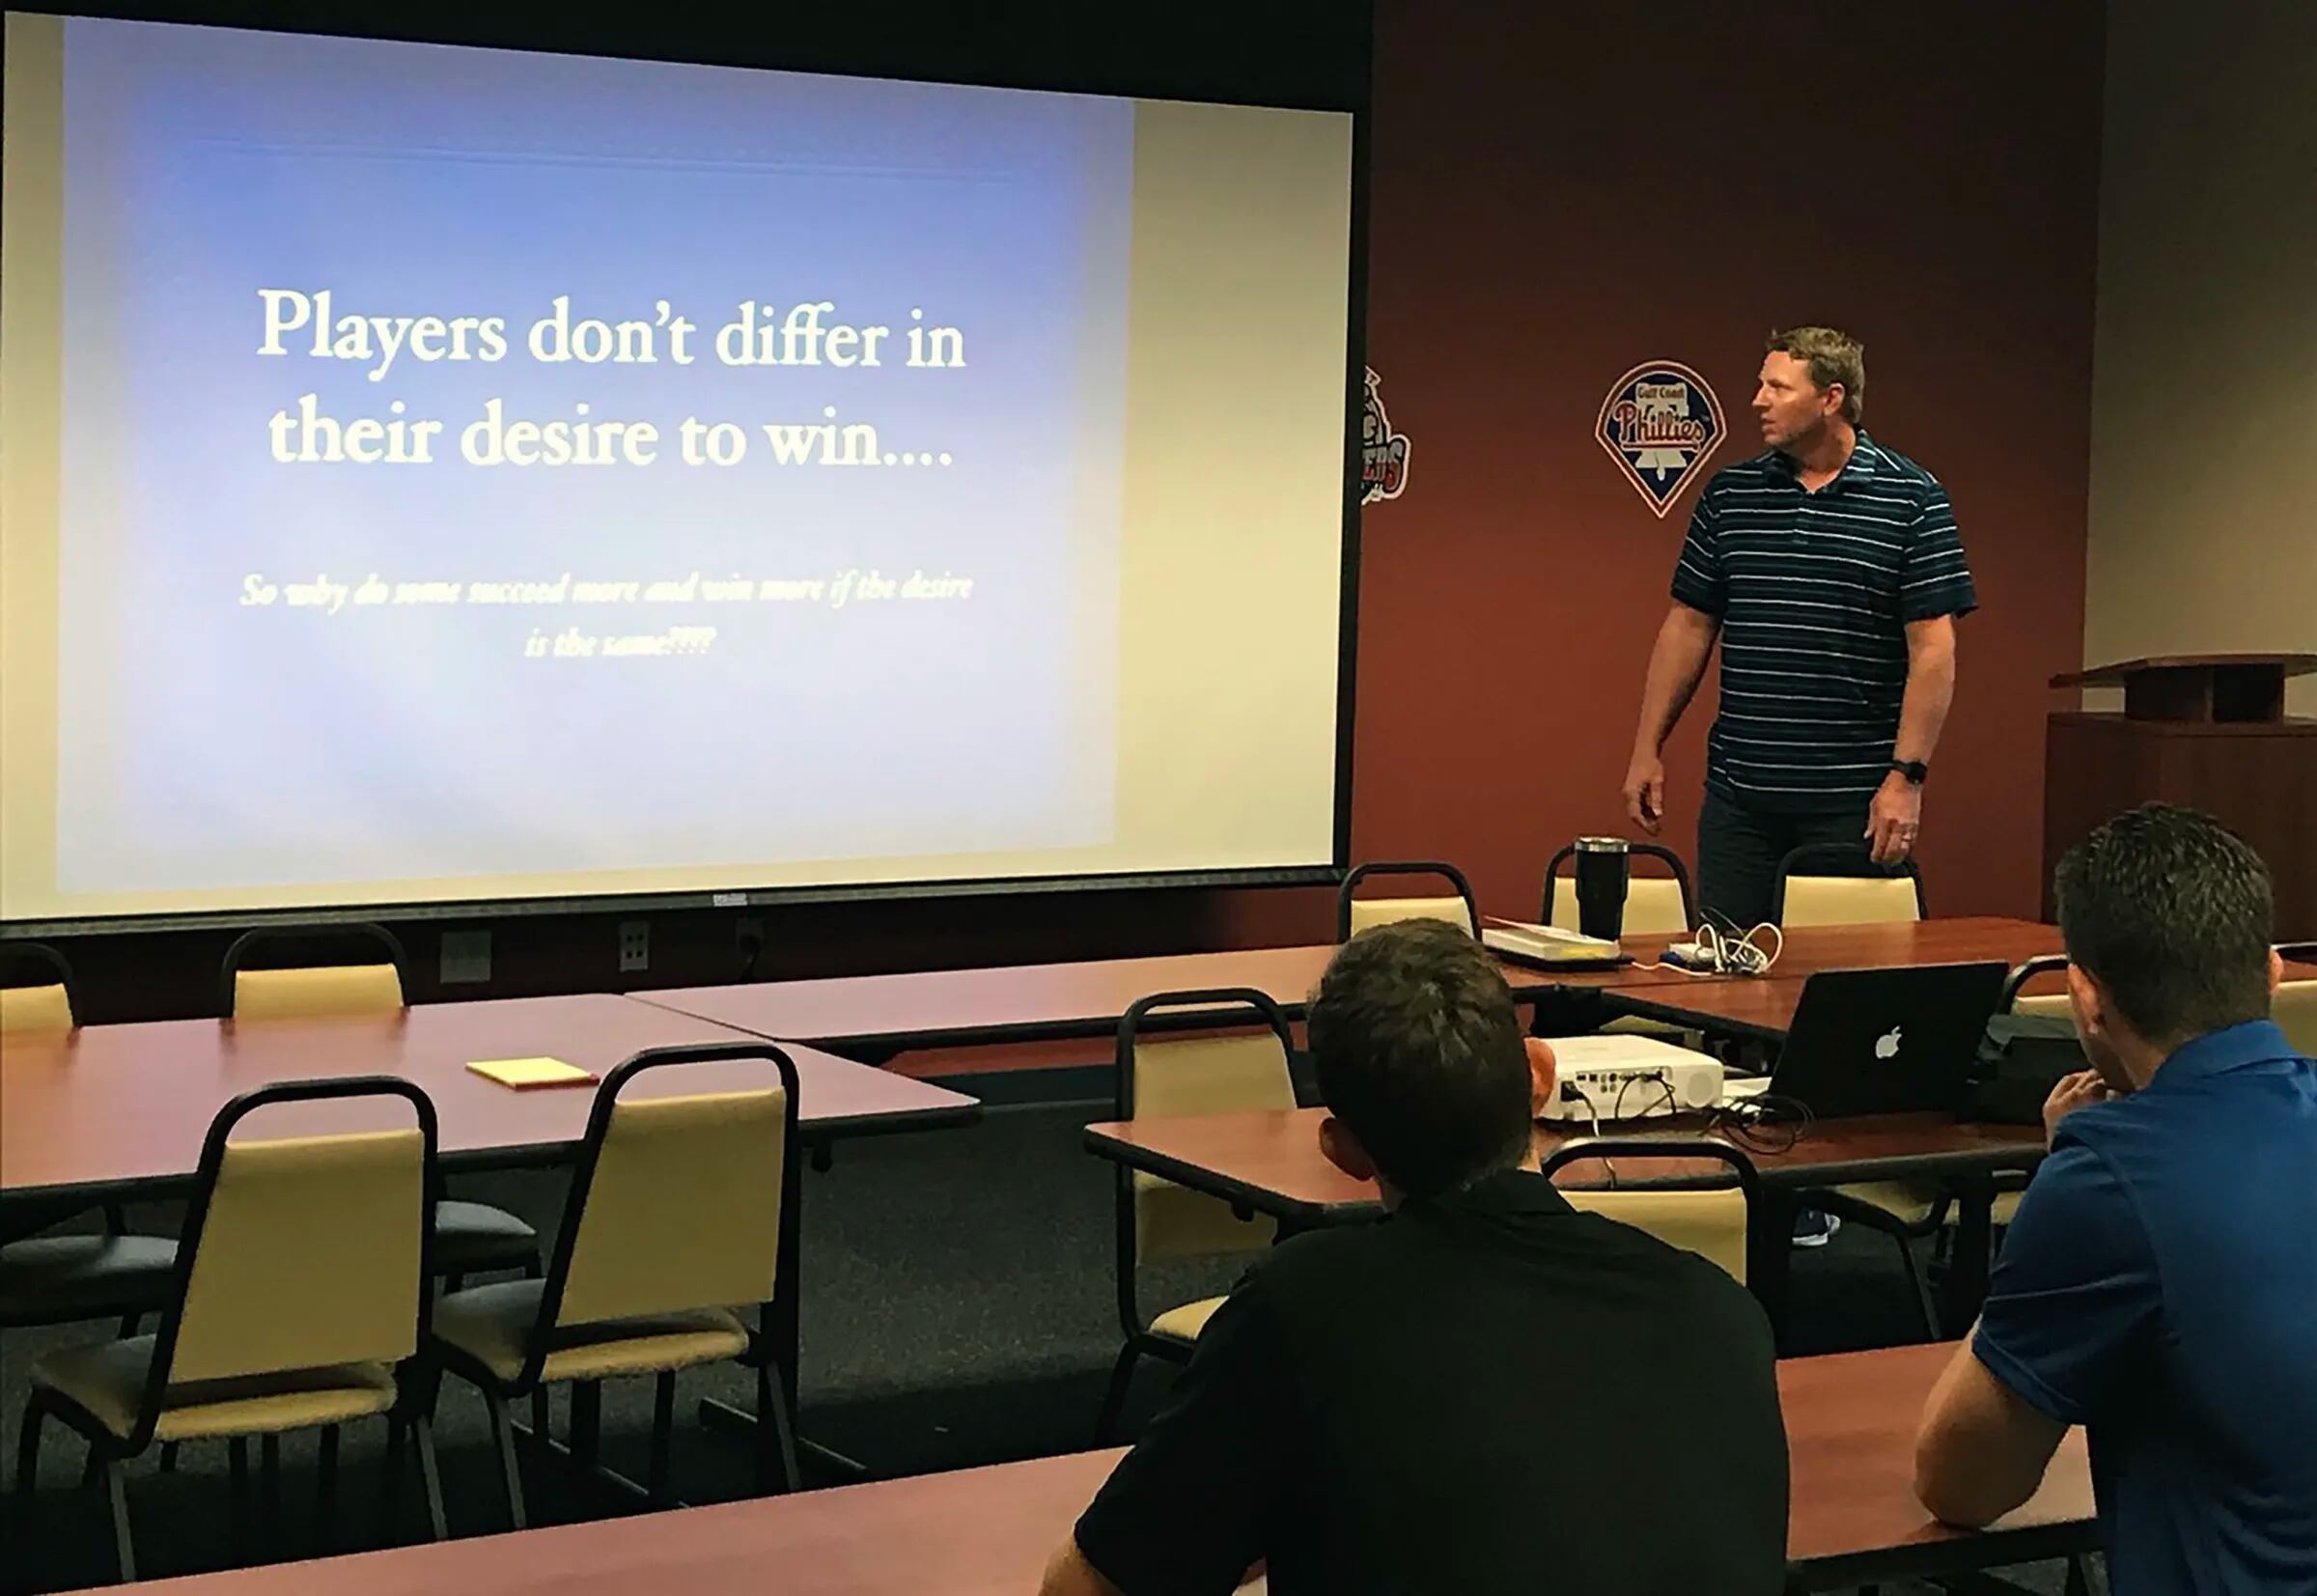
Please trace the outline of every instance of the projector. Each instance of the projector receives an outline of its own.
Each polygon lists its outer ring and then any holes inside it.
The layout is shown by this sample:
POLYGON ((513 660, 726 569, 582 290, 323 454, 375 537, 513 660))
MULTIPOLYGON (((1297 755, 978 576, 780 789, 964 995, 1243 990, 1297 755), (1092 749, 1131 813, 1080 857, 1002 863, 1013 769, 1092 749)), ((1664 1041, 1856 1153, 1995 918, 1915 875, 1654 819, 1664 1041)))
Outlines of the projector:
POLYGON ((1599 1035, 1551 1039, 1564 1093, 1573 1086, 1584 1101, 1569 1101, 1559 1093, 1546 1106, 1541 1118, 1609 1122, 1667 1116, 1717 1107, 1723 1099, 1723 1067, 1710 1056, 1653 1038, 1639 1036, 1599 1035))

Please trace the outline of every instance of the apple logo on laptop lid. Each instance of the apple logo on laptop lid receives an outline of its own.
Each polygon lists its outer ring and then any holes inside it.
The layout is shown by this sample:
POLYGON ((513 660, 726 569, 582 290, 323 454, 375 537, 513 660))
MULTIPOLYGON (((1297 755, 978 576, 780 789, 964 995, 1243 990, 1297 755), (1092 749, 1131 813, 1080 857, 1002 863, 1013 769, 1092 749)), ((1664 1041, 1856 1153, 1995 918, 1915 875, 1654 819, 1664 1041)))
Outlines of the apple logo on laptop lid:
POLYGON ((1874 1049, 1876 1059, 1885 1061, 1895 1058, 1901 1050, 1903 1026, 1895 1025, 1889 1031, 1877 1039, 1874 1049))

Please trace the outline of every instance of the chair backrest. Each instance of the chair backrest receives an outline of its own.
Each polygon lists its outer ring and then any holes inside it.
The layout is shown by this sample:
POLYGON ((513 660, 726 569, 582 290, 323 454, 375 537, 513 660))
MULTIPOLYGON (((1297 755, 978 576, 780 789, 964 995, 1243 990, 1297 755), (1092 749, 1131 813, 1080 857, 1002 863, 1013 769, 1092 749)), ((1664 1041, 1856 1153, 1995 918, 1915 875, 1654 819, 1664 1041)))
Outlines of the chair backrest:
MULTIPOLYGON (((1689 873, 1678 854, 1658 844, 1631 843, 1631 856, 1661 860, 1671 872, 1669 876, 1644 876, 1630 870, 1621 930, 1627 935, 1681 935, 1693 931, 1697 924, 1689 873)), ((1542 922, 1572 931, 1580 929, 1573 874, 1562 874, 1562 866, 1575 856, 1575 846, 1565 846, 1553 855, 1547 867, 1540 916, 1542 922)))
POLYGON ((424 1091, 407 1081, 382 1076, 271 1084, 228 1103, 209 1130, 182 1235, 175 1289, 163 1316, 134 1445, 149 1440, 167 1388, 172 1385, 301 1371, 355 1361, 400 1362, 418 1352, 428 1324, 432 1215, 437 1192, 435 1113, 424 1091), (252 1113, 288 1103, 390 1097, 408 1103, 415 1124, 400 1129, 235 1140, 232 1133, 252 1113))
POLYGON ((407 959, 400 941, 381 926, 350 922, 343 925, 261 928, 242 935, 229 948, 222 965, 220 1004, 223 1014, 237 1020, 297 1019, 395 1012, 405 1005, 407 959), (283 966, 267 962, 293 948, 301 959, 321 961, 283 966))
POLYGON ((1268 1031, 1165 1040, 1137 1039, 1129 1065, 1132 1096, 1131 1117, 1169 1117, 1297 1106, 1288 1056, 1279 1040, 1268 1031))
MULTIPOLYGON (((1134 1053, 1138 1113, 1145 1118, 1296 1106, 1285 1054, 1272 1035, 1261 1034, 1139 1043, 1134 1053)), ((1271 1244, 1276 1228, 1269 1221, 1242 1221, 1224 1202, 1145 1172, 1135 1171, 1132 1186, 1134 1220, 1133 1257, 1148 1262, 1262 1249, 1271 1244)))
POLYGON ((1353 868, 1339 888, 1337 911, 1337 940, 1342 941, 1373 926, 1418 918, 1437 919, 1460 926, 1469 934, 1477 934, 1479 923, 1475 899, 1467 880, 1454 865, 1441 861, 1375 861, 1353 868), (1359 883, 1377 876, 1433 876, 1443 880, 1454 888, 1453 894, 1357 900, 1354 894, 1359 883))
MULTIPOLYGON (((2298 1051, 2306 1056, 2317 1057, 2317 979, 2289 979, 2281 983, 2273 1004, 2272 1017, 2298 1051)), ((2275 949, 2288 964, 2317 965, 2317 941, 2277 943, 2275 949)))
POLYGON ((1997 1004, 1997 1012, 2042 1017, 2071 1017, 2072 1011, 2065 988, 2028 994, 2024 989, 2031 983, 2065 972, 2069 962, 2063 954, 2034 957, 2014 967, 2008 974, 1997 1004))
POLYGON ((0 1035, 71 1029, 76 1022, 72 971, 62 954, 42 943, 23 942, 0 944, 0 1035))
POLYGON ((1565 1194, 1573 1207, 1627 1223, 1673 1246, 1698 1254, 1730 1274, 1741 1284, 1747 1283, 1748 1212, 1744 1194, 1734 1187, 1721 1190, 1685 1191, 1569 1190, 1565 1194))
MULTIPOLYGON (((1161 993, 1136 1001, 1122 1019, 1118 1032, 1116 1117, 1123 1120, 1297 1106, 1291 1063, 1292 1034, 1281 1009, 1266 994, 1250 988, 1161 993), (1154 1015, 1166 1010, 1197 1010, 1201 1023, 1245 1024, 1244 1031, 1156 1040, 1144 1034, 1154 1015)), ((1141 1328, 1132 1294, 1137 1264, 1263 1250, 1273 1242, 1276 1227, 1270 1219, 1241 1219, 1226 1203, 1151 1174, 1121 1169, 1117 1183, 1117 1264, 1122 1314, 1131 1334, 1141 1328)))
POLYGON ((1894 868, 1874 865, 1862 845, 1810 845, 1794 851, 1781 861, 1773 892, 1773 919, 1782 927, 1904 922, 1924 919, 1927 911, 1919 870, 1912 859, 1894 868))
MULTIPOLYGON (((2272 1017, 2295 1049, 2303 1055, 2317 1056, 2317 978, 2282 981, 2273 998, 2272 1017)), ((2066 969, 2068 962, 2064 956, 2047 956, 2027 961, 2013 970, 2006 984, 2004 1008, 2019 1014, 2071 1017, 2072 1011, 2066 992, 2025 994, 2021 990, 2035 978, 2066 969)), ((2290 960, 2298 954, 2304 959, 2309 951, 2280 944, 2278 951, 2290 960)))
POLYGON ((769 1043, 650 1049, 616 1066, 599 1088, 576 1164, 524 1378, 533 1380, 555 1341, 554 1332, 624 1318, 770 1303, 791 1283, 797 1214, 797 1099, 796 1067, 785 1051, 769 1043), (647 1071, 742 1060, 769 1062, 779 1082, 737 1090, 623 1100, 628 1083, 647 1071))
POLYGON ((2273 1001, 2272 1017, 2297 1051, 2305 1056, 2317 1057, 2317 978, 2281 982, 2273 1001))
POLYGON ((1549 1178, 1571 1165, 1591 1161, 1713 1162, 1725 1166, 1727 1176, 1633 1189, 1560 1188, 1572 1206, 1630 1224, 1671 1246, 1704 1256, 1744 1285, 1760 1276, 1753 1267, 1756 1247, 1767 1245, 1757 1221, 1760 1189, 1758 1174, 1749 1159, 1726 1143, 1709 1138, 1587 1138, 1565 1143, 1543 1162, 1542 1172, 1549 1178))
MULTIPOLYGON (((1622 922, 1622 935, 1681 935, 1695 928, 1682 884, 1670 879, 1635 876, 1629 879, 1622 922)), ((1543 922, 1572 932, 1581 929, 1572 876, 1557 876, 1548 893, 1543 922)))

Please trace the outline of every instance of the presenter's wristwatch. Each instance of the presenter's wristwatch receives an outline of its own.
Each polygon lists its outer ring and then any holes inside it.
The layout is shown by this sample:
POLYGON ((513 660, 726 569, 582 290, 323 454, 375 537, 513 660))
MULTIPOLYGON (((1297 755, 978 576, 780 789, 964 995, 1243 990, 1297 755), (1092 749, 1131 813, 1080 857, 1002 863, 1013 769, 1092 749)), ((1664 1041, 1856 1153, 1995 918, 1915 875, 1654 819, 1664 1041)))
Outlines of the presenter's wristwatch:
POLYGON ((1921 787, 1927 778, 1928 767, 1926 762, 1893 759, 1890 763, 1890 770, 1899 773, 1912 785, 1921 787))

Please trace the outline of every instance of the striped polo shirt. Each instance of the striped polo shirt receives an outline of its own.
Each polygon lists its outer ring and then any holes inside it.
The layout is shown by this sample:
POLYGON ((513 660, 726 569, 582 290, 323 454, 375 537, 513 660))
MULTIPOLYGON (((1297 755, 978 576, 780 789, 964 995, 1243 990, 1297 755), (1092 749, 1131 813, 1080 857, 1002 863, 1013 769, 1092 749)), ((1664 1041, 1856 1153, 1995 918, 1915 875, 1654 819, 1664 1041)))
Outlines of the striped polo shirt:
POLYGON ((1947 494, 1932 474, 1859 432, 1851 461, 1816 493, 1804 490, 1790 458, 1774 450, 1725 468, 1713 477, 1699 499, 1671 585, 1673 599, 1720 620, 1721 705, 1709 738, 1708 785, 1723 796, 1764 810, 1793 811, 1858 807, 1884 780, 1893 754, 1908 669, 1906 623, 1972 611, 1977 601, 1947 494))

